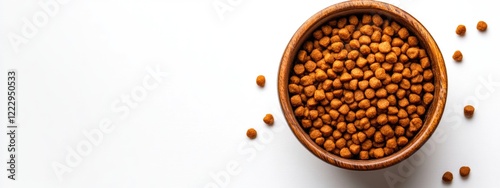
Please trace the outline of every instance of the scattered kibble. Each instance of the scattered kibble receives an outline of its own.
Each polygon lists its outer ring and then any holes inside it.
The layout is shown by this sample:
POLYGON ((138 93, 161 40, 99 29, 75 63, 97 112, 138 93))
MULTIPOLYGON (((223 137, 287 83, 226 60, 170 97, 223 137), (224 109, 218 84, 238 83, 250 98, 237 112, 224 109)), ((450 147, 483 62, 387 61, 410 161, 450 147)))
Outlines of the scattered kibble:
POLYGON ((265 81, 266 81, 264 76, 263 75, 259 75, 258 77, 257 75, 256 81, 257 85, 261 87, 264 87, 265 85, 265 81))
POLYGON ((246 133, 247 137, 249 137, 251 139, 255 139, 257 135, 257 131, 253 128, 249 128, 246 133))
POLYGON ((460 176, 465 177, 469 175, 470 171, 470 167, 466 166, 462 166, 459 170, 460 176))
POLYGON ((263 119, 264 122, 268 125, 273 125, 274 121, 273 115, 271 114, 266 114, 264 118, 263 119))
POLYGON ((453 179, 453 174, 450 172, 448 171, 444 173, 442 177, 442 180, 445 182, 450 183, 453 179))
POLYGON ((464 108, 464 116, 467 118, 472 118, 474 113, 475 109, 472 105, 466 105, 464 108))
POLYGON ((434 80, 430 60, 425 51, 420 45, 418 37, 397 22, 383 17, 377 14, 366 14, 364 15, 351 15, 330 21, 320 26, 312 34, 310 39, 305 41, 297 53, 297 57, 290 73, 288 89, 295 116, 302 127, 312 140, 327 151, 342 158, 359 159, 365 160, 380 158, 391 155, 407 145, 423 126, 423 120, 427 110, 434 99, 434 80))
POLYGON ((460 25, 457 26, 456 30, 456 34, 462 36, 464 36, 466 32, 466 28, 465 25, 460 24, 460 25))
POLYGON ((478 28, 476 29, 482 32, 486 31, 487 27, 487 23, 483 21, 479 21, 477 24, 476 28, 478 28))
POLYGON ((456 50, 453 55, 453 59, 458 62, 461 62, 463 58, 463 56, 460 50, 456 50))

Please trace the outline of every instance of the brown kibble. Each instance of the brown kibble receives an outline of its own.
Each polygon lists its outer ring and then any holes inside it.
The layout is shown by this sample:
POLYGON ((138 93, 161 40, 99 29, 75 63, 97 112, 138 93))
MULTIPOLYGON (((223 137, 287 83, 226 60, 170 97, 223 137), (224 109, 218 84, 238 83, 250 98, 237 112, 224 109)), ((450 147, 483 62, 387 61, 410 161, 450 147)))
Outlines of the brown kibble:
POLYGON ((395 33, 393 28, 391 27, 385 27, 383 30, 383 34, 390 36, 393 36, 394 34, 395 33))
POLYGON ((362 78, 364 74, 363 75, 363 71, 359 68, 355 68, 351 70, 351 74, 352 78, 357 79, 358 79, 362 78))
POLYGON ((426 81, 431 81, 433 79, 433 75, 432 70, 427 69, 427 71, 426 69, 423 73, 423 80, 426 81))
POLYGON ((466 118, 472 118, 474 113, 475 109, 472 105, 466 105, 464 108, 464 114, 466 118))
POLYGON ((431 83, 425 83, 423 86, 423 90, 426 92, 430 93, 434 91, 434 85, 431 83))
POLYGON ((257 131, 253 128, 249 128, 246 133, 247 137, 251 139, 255 139, 257 135, 257 131))
POLYGON ((302 100, 300 96, 301 95, 295 95, 291 97, 291 102, 292 106, 298 106, 302 105, 302 100))
POLYGON ((459 170, 459 172, 460 176, 465 177, 469 175, 470 171, 470 167, 466 166, 462 166, 459 170))
POLYGON ((359 157, 361 160, 365 160, 369 159, 369 156, 368 151, 360 151, 359 156, 359 157))
POLYGON ((346 115, 349 111, 350 110, 347 104, 343 104, 338 110, 342 115, 346 115))
POLYGON ((365 35, 370 36, 372 35, 374 31, 372 27, 373 26, 367 25, 362 26, 360 29, 359 29, 362 34, 365 35))
POLYGON ((450 183, 453 179, 453 174, 451 172, 447 171, 443 174, 442 179, 443 181, 447 183, 450 183))
POLYGON ((301 93, 301 92, 303 88, 300 86, 296 84, 289 84, 289 85, 288 89, 290 93, 294 94, 298 94, 301 93))
POLYGON ((340 79, 341 82, 347 82, 351 80, 352 78, 352 76, 348 73, 346 72, 342 74, 339 79, 340 79))
POLYGON ((390 138, 394 137, 394 130, 390 127, 392 126, 386 125, 385 125, 381 127, 380 130, 381 134, 385 136, 386 137, 390 138))
POLYGON ((380 15, 376 14, 375 13, 372 17, 372 22, 377 26, 381 26, 383 23, 384 22, 382 17, 380 15))
MULTIPOLYGON (((398 146, 402 147, 406 145, 408 143, 408 139, 406 137, 402 136, 400 136, 399 138, 398 136, 397 142, 398 146)), ((404 132, 404 129, 403 130, 404 132)))
POLYGON ((476 29, 482 32, 486 31, 487 27, 487 23, 483 21, 479 21, 477 24, 476 28, 478 28, 476 29))
MULTIPOLYGON (((370 50, 368 46, 366 45, 369 45, 371 42, 371 38, 369 36, 363 35, 362 36, 361 35, 359 39, 358 39, 360 44, 362 45, 360 48, 364 45, 365 46, 367 46, 369 50, 370 50)), ((363 51, 362 53, 364 54, 363 51)))
POLYGON ((377 89, 381 87, 382 85, 381 81, 378 79, 374 77, 372 77, 371 79, 370 77, 369 83, 370 87, 374 89, 377 89))
POLYGON ((387 109, 389 105, 389 101, 386 99, 380 99, 379 101, 378 99, 377 106, 379 109, 387 109))
POLYGON ((348 29, 344 28, 340 29, 338 34, 341 39, 344 40, 348 40, 350 38, 350 34, 348 29))
POLYGON ((334 150, 335 148, 335 143, 331 140, 326 140, 323 145, 323 147, 324 147, 326 151, 330 152, 334 150))
POLYGON ((460 36, 464 36, 466 32, 466 29, 465 25, 460 24, 460 25, 457 26, 456 30, 456 34, 460 36))
POLYGON ((314 49, 311 53, 310 55, 311 57, 314 61, 318 61, 322 59, 323 57, 323 55, 320 50, 316 49, 314 49))
POLYGON ((380 31, 376 30, 375 30, 371 36, 371 40, 374 42, 379 42, 381 41, 381 37, 382 35, 380 31))
POLYGON ((315 80, 314 79, 314 78, 308 75, 306 76, 302 76, 304 77, 300 78, 300 84, 304 86, 308 86, 313 84, 315 80))
POLYGON ((320 101, 324 99, 325 99, 326 96, 325 95, 324 90, 316 90, 314 93, 314 98, 316 101, 320 101))
POLYGON ((304 65, 305 69, 309 72, 314 72, 314 70, 315 70, 317 66, 316 66, 317 64, 315 62, 311 61, 307 61, 304 65))
POLYGON ((349 147, 350 152, 355 155, 360 154, 358 153, 362 150, 361 149, 360 145, 356 144, 351 144, 349 147))
POLYGON ((387 62, 388 63, 392 63, 390 64, 396 63, 398 59, 396 54, 394 52, 390 52, 386 55, 385 59, 387 62))
POLYGON ((312 139, 314 139, 318 138, 322 136, 322 134, 319 130, 315 129, 314 130, 310 129, 312 130, 309 134, 312 139))
POLYGON ((333 129, 332 127, 328 125, 325 125, 321 127, 320 130, 322 133, 324 137, 328 137, 329 136, 333 133, 333 129))
POLYGON ((413 118, 410 122, 410 126, 408 130, 411 132, 415 132, 419 130, 422 126, 423 123, 421 119, 419 118, 413 118))
POLYGON ((265 85, 265 76, 261 75, 258 75, 256 79, 256 84, 261 87, 264 87, 265 85))
POLYGON ((376 116, 377 112, 376 108, 372 106, 373 107, 369 107, 366 111, 365 113, 368 118, 372 118, 376 116))
POLYGON ((429 93, 425 93, 423 97, 423 104, 425 105, 429 105, 432 101, 434 96, 433 95, 429 93))
MULTIPOLYGON (((370 49, 372 53, 375 53, 379 52, 379 43, 378 43, 373 42, 369 44, 370 49)), ((382 55, 384 54, 380 54, 378 55, 382 55)))
POLYGON ((320 137, 315 139, 315 143, 319 145, 323 145, 324 141, 325 143, 325 138, 324 137, 320 137))
POLYGON ((324 48, 327 48, 329 46, 330 42, 330 38, 326 36, 324 36, 324 37, 320 39, 318 43, 324 48))
POLYGON ((362 17, 361 23, 367 25, 365 24, 370 24, 372 21, 372 16, 368 14, 364 14, 362 17))
POLYGON ((274 118, 272 114, 266 114, 264 118, 263 119, 264 122, 268 125, 273 125, 274 123, 274 118))
POLYGON ((376 158, 380 158, 384 157, 385 154, 383 148, 377 148, 373 150, 373 154, 374 156, 372 157, 376 158))
POLYGON ((411 47, 406 51, 406 56, 407 54, 408 58, 413 59, 417 58, 419 54, 419 49, 416 47, 411 47))
POLYGON ((402 28, 397 32, 400 38, 403 39, 407 39, 409 36, 409 31, 405 28, 404 27, 402 28))
POLYGON ((387 93, 386 89, 382 88, 381 88, 377 90, 375 94, 377 98, 385 98, 387 97, 387 93))
POLYGON ((413 47, 418 46, 419 41, 418 40, 415 36, 409 36, 407 40, 408 40, 408 43, 410 47, 413 47))
POLYGON ((386 78, 386 73, 385 69, 381 68, 379 68, 375 70, 375 77, 380 80, 382 80, 386 78))
POLYGON ((456 50, 453 55, 454 56, 452 56, 455 61, 460 62, 462 61, 463 57, 463 56, 460 50, 456 50))
POLYGON ((381 132, 380 131, 376 131, 374 134, 374 138, 373 141, 376 142, 380 143, 384 141, 384 138, 381 132))
POLYGON ((383 53, 387 53, 391 51, 391 47, 392 48, 390 43, 388 42, 383 42, 378 45, 378 50, 383 53))
POLYGON ((340 156, 343 158, 351 158, 352 156, 352 154, 350 150, 346 147, 345 147, 341 149, 340 152, 340 156))
MULTIPOLYGON (((294 70, 295 74, 300 75, 304 73, 305 72, 305 68, 303 64, 297 64, 294 66, 294 70)), ((265 82, 265 77, 261 75, 258 76, 256 81, 259 86, 260 86, 259 83, 263 85, 260 87, 264 86, 265 82), (263 83, 262 81, 263 78, 263 83)))

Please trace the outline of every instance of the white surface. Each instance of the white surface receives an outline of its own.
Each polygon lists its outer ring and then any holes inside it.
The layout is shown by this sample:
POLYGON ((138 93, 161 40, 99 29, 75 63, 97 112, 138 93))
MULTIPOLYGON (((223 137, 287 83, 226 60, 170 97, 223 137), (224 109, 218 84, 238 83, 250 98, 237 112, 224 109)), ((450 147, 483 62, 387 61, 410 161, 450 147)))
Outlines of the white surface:
MULTIPOLYGON (((59 8, 38 31, 15 51, 8 38, 11 33, 22 35, 23 17, 29 20, 43 10, 37 3, 49 0, 27 2, 0 0, 0 83, 6 82, 6 69, 15 68, 19 73, 19 137, 18 180, 7 180, 5 161, 0 164, 0 187, 250 187, 500 187, 497 170, 500 166, 498 113, 500 84, 498 53, 500 23, 494 1, 468 1, 394 0, 390 1, 419 19, 435 38, 446 60, 449 82, 448 100, 445 112, 436 134, 424 147, 427 152, 420 152, 402 163, 386 169, 366 172, 348 171, 326 164, 307 151, 294 137, 286 124, 279 105, 276 87, 278 65, 285 46, 297 28, 310 16, 325 7, 340 1, 249 1, 243 0, 177 1, 70 1, 59 8), (87 155, 59 180, 53 168, 54 163, 68 165, 65 160, 71 150, 88 141, 83 132, 96 131, 103 120, 112 122, 114 130, 103 134, 102 141, 93 146, 87 155), (135 107, 126 107, 121 98, 145 91, 135 107), (477 112, 472 120, 463 119, 462 110, 466 103, 473 103, 477 112), (451 185, 443 185, 440 178, 445 171, 452 171, 456 177, 451 185), (469 165, 472 170, 469 178, 461 179, 457 172, 461 165, 469 165), (275 127, 266 127, 261 119, 267 113, 275 114, 275 127), (267 86, 262 90, 255 85, 255 77, 261 73, 267 77, 267 86), (259 132, 259 139, 251 141, 244 134, 249 127, 255 127, 259 132), (487 33, 480 33, 474 28, 478 20, 485 20, 489 25, 487 33), (468 31, 463 39, 454 34, 457 24, 466 24, 468 31), (464 61, 458 65, 450 56, 458 48, 464 53, 464 61), (166 73, 158 82, 150 77, 147 67, 166 73), (220 16, 212 5, 217 2, 230 7, 220 16), (154 87, 144 90, 144 79, 154 87), (488 84, 481 83, 489 77, 495 82, 488 84), (387 175, 397 179, 392 183, 386 180, 387 175)), ((2 84, 0 92, 2 123, 6 118, 6 85, 2 84)), ((0 153, 5 158, 6 142, 1 142, 0 153)), ((1 124, 0 137, 5 140, 5 124, 1 124)))

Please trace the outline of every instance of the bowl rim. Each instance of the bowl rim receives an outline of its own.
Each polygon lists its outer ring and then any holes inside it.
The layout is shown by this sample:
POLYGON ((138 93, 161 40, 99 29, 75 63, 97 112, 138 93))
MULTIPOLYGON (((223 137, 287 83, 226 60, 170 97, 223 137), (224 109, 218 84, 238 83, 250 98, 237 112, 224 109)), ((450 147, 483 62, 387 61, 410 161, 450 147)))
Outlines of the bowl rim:
POLYGON ((278 95, 283 115, 294 135, 300 142, 304 146, 317 157, 329 164, 346 169, 355 170, 374 170, 388 167, 396 164, 408 158, 424 145, 436 129, 443 114, 446 102, 448 83, 445 63, 439 47, 429 32, 418 20, 408 13, 401 9, 393 5, 387 3, 375 1, 347 1, 331 5, 316 13, 304 22, 293 35, 286 47, 280 62, 278 74, 278 95), (303 129, 295 117, 290 101, 288 90, 288 82, 292 65, 294 64, 296 54, 301 45, 312 33, 319 26, 331 19, 343 16, 363 13, 376 13, 382 16, 386 19, 393 19, 399 24, 405 27, 419 39, 421 47, 425 49, 431 63, 431 69, 434 75, 434 98, 426 113, 423 125, 419 131, 404 148, 388 156, 382 158, 365 160, 353 159, 346 159, 328 152, 314 142, 303 129))

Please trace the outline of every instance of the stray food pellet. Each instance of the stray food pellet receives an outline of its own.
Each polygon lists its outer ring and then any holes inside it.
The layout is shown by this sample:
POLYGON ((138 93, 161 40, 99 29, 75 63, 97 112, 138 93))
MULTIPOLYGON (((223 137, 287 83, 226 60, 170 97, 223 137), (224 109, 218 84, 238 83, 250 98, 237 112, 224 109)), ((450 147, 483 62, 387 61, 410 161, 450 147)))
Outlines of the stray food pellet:
POLYGON ((453 179, 453 174, 450 172, 448 171, 444 173, 442 177, 442 180, 445 182, 451 182, 453 179))
POLYGON ((480 32, 486 31, 487 27, 487 26, 486 22, 482 21, 479 21, 477 24, 476 28, 480 31, 482 31, 480 32))
POLYGON ((461 62, 463 58, 463 56, 460 50, 456 50, 453 55, 453 59, 458 62, 461 62))
POLYGON ((468 105, 464 107, 464 114, 466 118, 472 118, 473 114, 474 114, 475 108, 473 106, 469 105, 468 105))
POLYGON ((263 75, 259 75, 256 79, 256 82, 258 86, 263 87, 264 87, 265 83, 265 77, 263 75))
POLYGON ((248 138, 252 139, 256 138, 257 134, 257 131, 253 128, 249 128, 246 133, 247 137, 250 137, 248 138))
POLYGON ((264 122, 268 125, 272 125, 274 123, 274 119, 272 114, 266 114, 264 118, 263 119, 264 122))
POLYGON ((470 171, 470 167, 466 166, 462 166, 459 170, 460 175, 463 177, 465 177, 469 175, 470 171))
POLYGON ((466 27, 465 26, 461 24, 462 25, 458 25, 456 29, 456 34, 461 36, 465 35, 466 29, 466 27))

